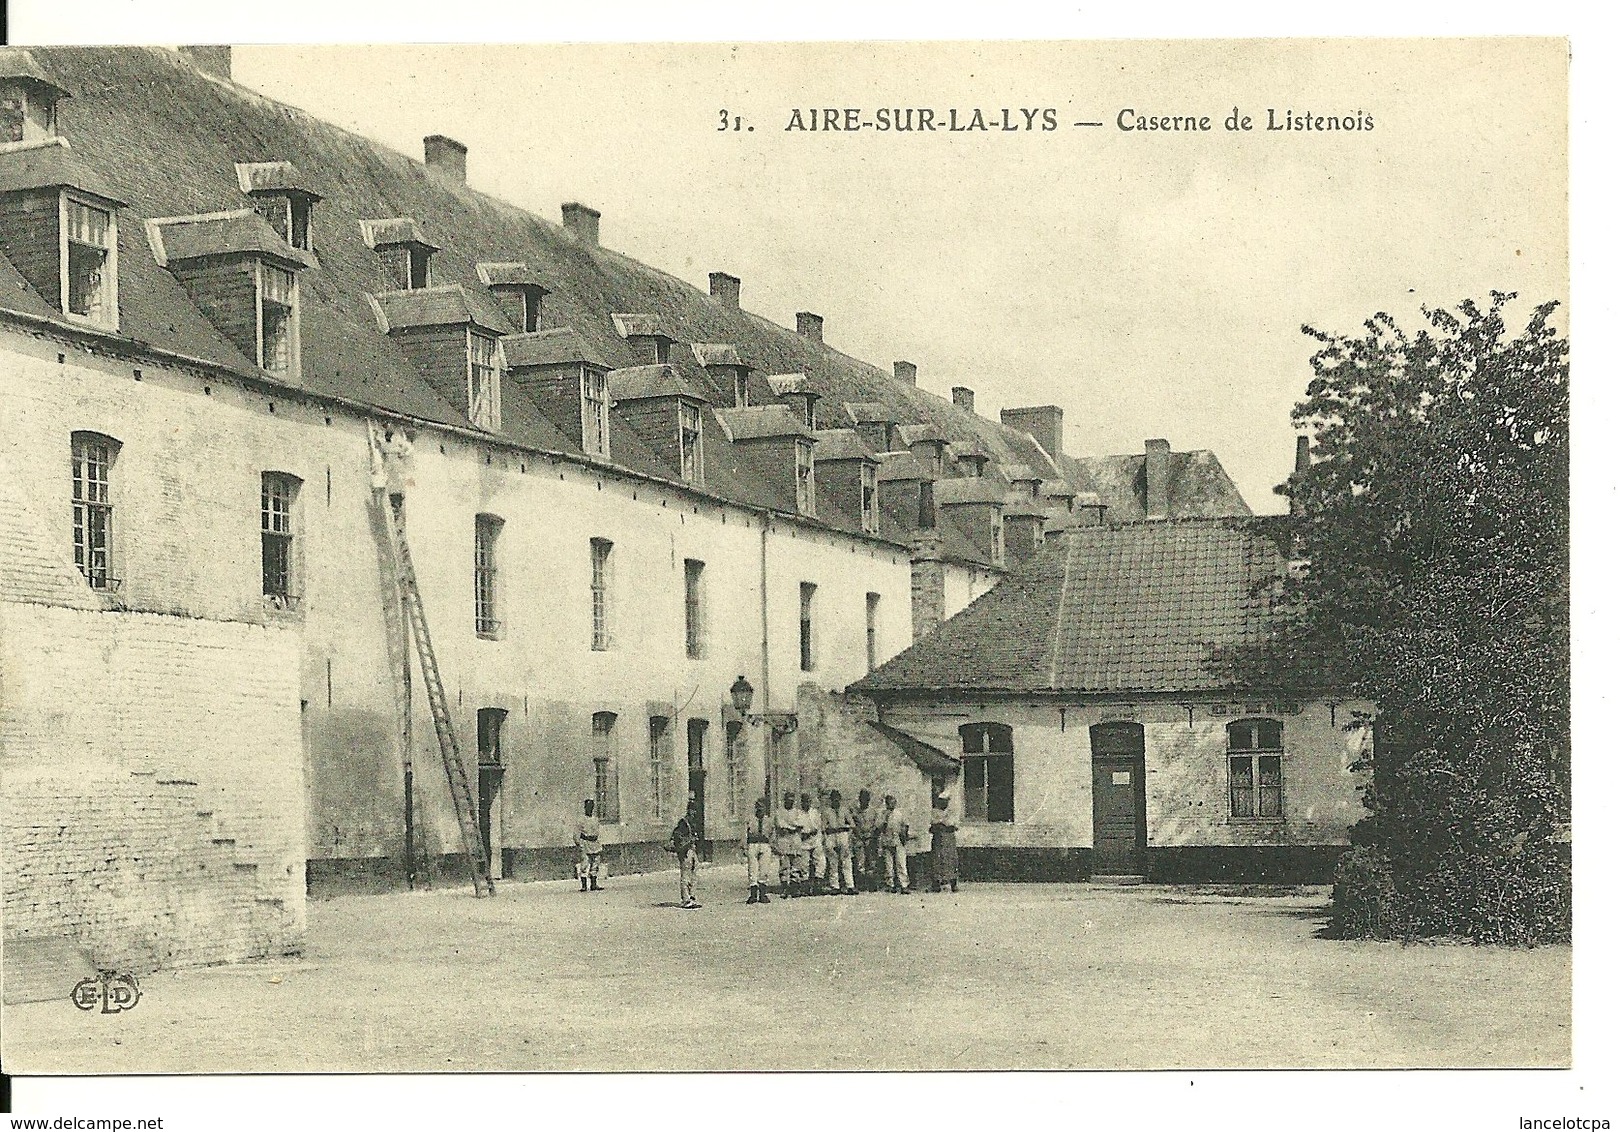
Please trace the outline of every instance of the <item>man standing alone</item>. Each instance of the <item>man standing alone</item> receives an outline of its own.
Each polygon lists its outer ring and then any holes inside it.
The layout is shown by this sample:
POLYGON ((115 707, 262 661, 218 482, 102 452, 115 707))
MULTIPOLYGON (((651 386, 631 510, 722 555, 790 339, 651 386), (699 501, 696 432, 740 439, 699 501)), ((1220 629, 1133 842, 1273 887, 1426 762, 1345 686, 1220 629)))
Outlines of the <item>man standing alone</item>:
POLYGON ((594 812, 595 802, 591 798, 583 801, 583 815, 576 824, 575 841, 578 854, 576 869, 581 891, 600 891, 599 878, 601 852, 600 823, 594 812))
POLYGON ((909 830, 903 814, 897 807, 897 799, 892 795, 885 795, 885 811, 880 817, 879 842, 884 864, 885 880, 891 892, 899 894, 909 894, 909 883, 906 842, 909 838, 909 830))
POLYGON ((677 856, 680 875, 680 908, 695 909, 701 907, 695 899, 695 879, 697 866, 698 842, 696 831, 696 815, 697 803, 695 795, 689 795, 686 812, 673 829, 668 849, 677 856))

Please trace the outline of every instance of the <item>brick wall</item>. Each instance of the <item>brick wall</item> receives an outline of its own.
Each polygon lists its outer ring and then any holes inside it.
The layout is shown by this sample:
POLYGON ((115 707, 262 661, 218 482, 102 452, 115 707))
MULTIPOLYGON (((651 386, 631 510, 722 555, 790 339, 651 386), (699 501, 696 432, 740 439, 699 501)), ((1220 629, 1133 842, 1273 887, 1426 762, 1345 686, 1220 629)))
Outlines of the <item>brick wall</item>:
POLYGON ((6 938, 75 936, 98 963, 139 969, 224 961, 297 951, 303 935, 304 802, 296 634, 283 629, 109 610, 75 609, 0 602, 0 762, 5 787, 0 812, 6 938))

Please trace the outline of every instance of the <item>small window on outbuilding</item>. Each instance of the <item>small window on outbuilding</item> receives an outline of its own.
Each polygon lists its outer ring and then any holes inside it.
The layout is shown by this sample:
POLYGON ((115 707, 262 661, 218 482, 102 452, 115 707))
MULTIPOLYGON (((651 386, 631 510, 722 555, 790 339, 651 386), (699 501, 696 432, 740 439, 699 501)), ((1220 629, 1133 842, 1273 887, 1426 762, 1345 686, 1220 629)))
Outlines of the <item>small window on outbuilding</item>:
POLYGON ((1244 719, 1227 725, 1230 813, 1233 818, 1280 819, 1283 815, 1282 779, 1283 727, 1280 721, 1268 719, 1244 719))
POLYGON ((1007 823, 1014 821, 1014 758, 1012 728, 1004 724, 987 722, 964 725, 958 729, 962 743, 963 821, 1007 823))

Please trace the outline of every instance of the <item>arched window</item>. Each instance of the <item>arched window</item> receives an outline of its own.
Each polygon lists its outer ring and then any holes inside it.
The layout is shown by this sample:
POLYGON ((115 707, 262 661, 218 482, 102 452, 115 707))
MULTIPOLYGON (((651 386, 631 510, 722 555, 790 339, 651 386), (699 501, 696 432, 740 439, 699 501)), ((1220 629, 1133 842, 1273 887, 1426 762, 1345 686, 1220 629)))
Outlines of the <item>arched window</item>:
POLYGON ((92 588, 111 592, 118 590, 120 581, 113 573, 113 525, 112 472, 121 444, 110 436, 88 431, 74 431, 71 438, 72 494, 72 523, 75 563, 92 588))
POLYGON ((614 712, 603 711, 592 714, 593 757, 595 773, 595 787, 596 815, 602 824, 617 824, 620 820, 618 770, 614 730, 617 717, 614 712))
POLYGON ((1280 721, 1268 719, 1247 719, 1231 722, 1227 727, 1230 810, 1231 817, 1277 819, 1282 817, 1282 783, 1283 727, 1280 721))
POLYGON ((962 742, 963 784, 963 817, 965 821, 990 822, 1012 822, 1014 818, 1014 762, 1012 729, 1007 725, 987 722, 964 725, 958 729, 962 742))

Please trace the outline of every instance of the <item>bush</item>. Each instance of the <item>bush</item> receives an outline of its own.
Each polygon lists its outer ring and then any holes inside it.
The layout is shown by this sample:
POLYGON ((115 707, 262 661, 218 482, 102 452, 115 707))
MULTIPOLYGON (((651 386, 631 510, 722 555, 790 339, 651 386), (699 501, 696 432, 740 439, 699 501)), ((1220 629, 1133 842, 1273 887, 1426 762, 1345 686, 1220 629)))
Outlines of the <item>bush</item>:
POLYGON ((1392 864, 1387 855, 1376 849, 1358 846, 1345 853, 1339 860, 1335 871, 1330 929, 1336 938, 1392 939, 1404 935, 1392 864))
POLYGON ((1567 794, 1536 752, 1519 744, 1478 744, 1448 758, 1432 748, 1417 752, 1392 771, 1386 768, 1381 785, 1368 798, 1371 814, 1352 831, 1356 846, 1340 860, 1334 889, 1333 927, 1342 938, 1467 937, 1477 943, 1525 945, 1568 941, 1571 933, 1572 906, 1567 794))

